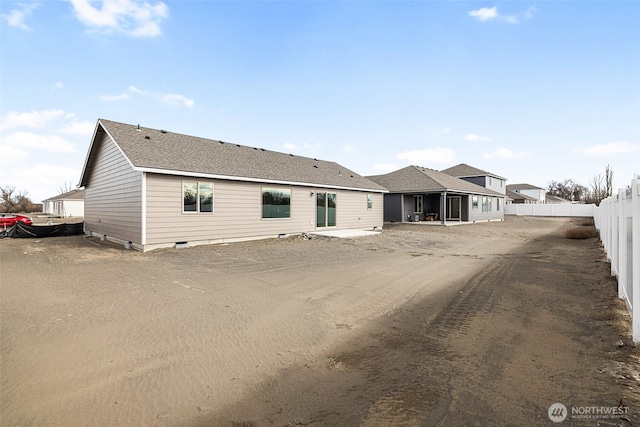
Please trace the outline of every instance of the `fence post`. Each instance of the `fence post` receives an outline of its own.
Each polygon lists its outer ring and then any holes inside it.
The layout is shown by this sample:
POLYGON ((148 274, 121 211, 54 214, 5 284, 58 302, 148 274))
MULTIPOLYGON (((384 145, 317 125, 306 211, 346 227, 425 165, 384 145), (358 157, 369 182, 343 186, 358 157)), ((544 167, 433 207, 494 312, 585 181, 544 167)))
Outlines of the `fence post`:
POLYGON ((626 292, 627 291, 626 284, 626 231, 624 211, 624 197, 626 189, 622 188, 618 190, 617 205, 617 234, 616 266, 618 285, 618 293, 620 298, 624 298, 626 300, 629 310, 632 302, 628 300, 626 292))
POLYGON ((632 259, 631 278, 627 279, 631 281, 632 291, 632 304, 633 312, 631 313, 632 325, 632 338, 634 342, 640 342, 640 180, 633 180, 631 187, 631 212, 632 218, 631 222, 632 232, 632 243, 631 247, 632 253, 632 259))

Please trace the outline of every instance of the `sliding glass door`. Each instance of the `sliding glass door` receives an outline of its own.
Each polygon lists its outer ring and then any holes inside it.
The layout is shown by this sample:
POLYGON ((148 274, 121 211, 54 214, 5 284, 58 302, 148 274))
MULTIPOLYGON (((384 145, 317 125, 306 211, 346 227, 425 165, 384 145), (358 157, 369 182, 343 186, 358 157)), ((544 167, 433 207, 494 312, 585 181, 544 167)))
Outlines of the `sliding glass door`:
POLYGON ((337 197, 336 193, 316 193, 316 206, 317 228, 336 226, 337 220, 337 197))

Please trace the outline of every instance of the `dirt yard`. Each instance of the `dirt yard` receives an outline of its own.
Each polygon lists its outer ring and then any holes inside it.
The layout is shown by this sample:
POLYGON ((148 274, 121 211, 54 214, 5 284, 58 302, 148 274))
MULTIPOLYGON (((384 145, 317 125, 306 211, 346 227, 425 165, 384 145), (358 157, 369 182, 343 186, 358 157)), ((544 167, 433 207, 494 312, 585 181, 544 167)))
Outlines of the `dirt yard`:
POLYGON ((555 425, 547 415, 551 403, 563 403, 570 411, 565 425, 638 425, 640 421, 640 351, 630 343, 629 319, 597 239, 567 240, 562 233, 570 224, 569 219, 509 217, 502 223, 485 223, 447 228, 413 224, 388 226, 381 235, 353 239, 305 238, 299 237, 185 249, 158 250, 143 254, 106 242, 80 236, 43 239, 4 239, 0 241, 1 329, 0 425, 5 426, 415 426, 555 425), (587 407, 619 407, 623 415, 578 420, 587 407))

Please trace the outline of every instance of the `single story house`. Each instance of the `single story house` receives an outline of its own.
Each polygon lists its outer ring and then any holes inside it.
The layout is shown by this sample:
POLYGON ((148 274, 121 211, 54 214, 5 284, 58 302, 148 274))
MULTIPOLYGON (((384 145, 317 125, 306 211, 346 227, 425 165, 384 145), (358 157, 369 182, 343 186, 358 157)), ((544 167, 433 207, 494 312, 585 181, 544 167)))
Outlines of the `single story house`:
POLYGON ((80 184, 85 190, 85 233, 118 242, 142 251, 158 248, 239 241, 332 229, 374 229, 383 227, 383 187, 336 163, 268 150, 99 119, 96 126, 81 174, 80 184))
POLYGON ((492 190, 502 194, 506 194, 506 183, 507 179, 498 175, 483 170, 463 163, 440 171, 464 180, 492 190))
POLYGON ((504 209, 505 195, 495 191, 436 170, 415 166, 409 166, 384 175, 368 176, 369 179, 388 189, 389 193, 384 195, 384 220, 390 222, 402 222, 429 221, 438 220, 445 225, 447 221, 468 222, 499 220, 504 220, 504 209))
POLYGON ((524 183, 522 184, 513 184, 507 185, 507 190, 517 193, 523 194, 530 197, 534 198, 538 204, 542 204, 546 203, 546 190, 542 188, 529 184, 524 183))
POLYGON ((506 193, 508 198, 507 200, 507 204, 535 204, 539 201, 535 198, 522 193, 517 192, 509 190, 508 189, 506 193))
POLYGON ((69 191, 42 201, 43 209, 44 213, 61 217, 84 217, 84 189, 75 189, 70 191, 69 191))

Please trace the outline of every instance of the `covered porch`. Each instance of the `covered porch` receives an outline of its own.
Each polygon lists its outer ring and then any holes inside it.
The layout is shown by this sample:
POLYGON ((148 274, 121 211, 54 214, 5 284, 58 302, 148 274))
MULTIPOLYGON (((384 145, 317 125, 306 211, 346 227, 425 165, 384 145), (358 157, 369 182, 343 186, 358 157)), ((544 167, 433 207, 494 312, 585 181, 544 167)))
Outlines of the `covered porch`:
POLYGON ((402 195, 402 200, 403 222, 422 222, 434 224, 463 223, 469 221, 469 195, 461 193, 442 191, 444 192, 419 192, 402 195))

